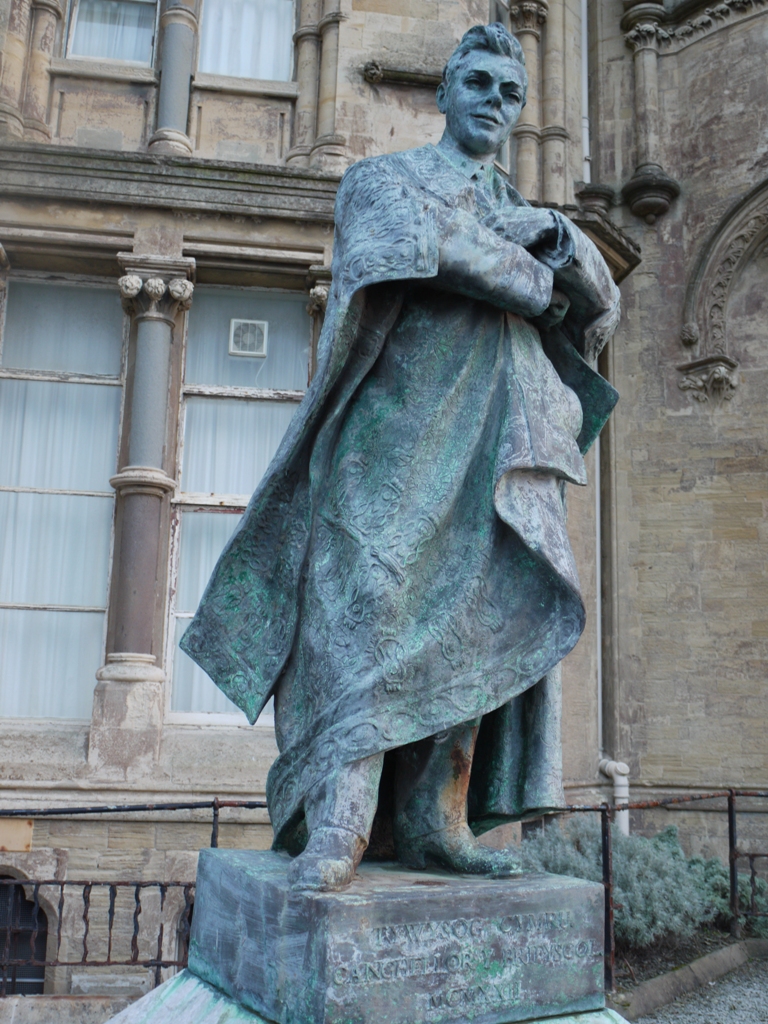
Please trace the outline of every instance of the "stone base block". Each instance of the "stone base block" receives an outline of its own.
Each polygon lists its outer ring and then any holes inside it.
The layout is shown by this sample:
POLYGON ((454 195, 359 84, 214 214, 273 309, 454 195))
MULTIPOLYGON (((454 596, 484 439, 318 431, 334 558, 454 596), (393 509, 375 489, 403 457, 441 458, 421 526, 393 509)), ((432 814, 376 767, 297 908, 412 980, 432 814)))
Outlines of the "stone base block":
POLYGON ((200 855, 189 961, 189 970, 245 1007, 278 1024, 446 1024, 470 1020, 475 1024, 506 1024, 603 1009, 603 888, 595 883, 553 875, 531 875, 518 879, 496 880, 451 874, 406 871, 395 865, 364 864, 350 888, 338 893, 292 892, 287 882, 288 856, 268 852, 205 849, 200 855))
MULTIPOLYGON (((267 1024, 264 1018, 241 1007, 232 1000, 188 971, 184 971, 152 992, 112 1019, 112 1024, 267 1024)), ((612 1010, 600 1010, 573 1015, 544 1018, 539 1018, 526 1024, 626 1024, 625 1020, 612 1010)))

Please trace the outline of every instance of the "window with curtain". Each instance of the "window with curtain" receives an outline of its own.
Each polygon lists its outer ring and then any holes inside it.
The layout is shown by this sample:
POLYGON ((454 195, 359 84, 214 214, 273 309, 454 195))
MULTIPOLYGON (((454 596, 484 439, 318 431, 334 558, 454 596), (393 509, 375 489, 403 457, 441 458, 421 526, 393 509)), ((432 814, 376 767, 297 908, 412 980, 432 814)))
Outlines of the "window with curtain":
POLYGON ((109 478, 115 473, 123 386, 123 314, 116 288, 10 280, 0 354, 0 666, 0 717, 90 718, 96 670, 102 665, 114 502, 109 478))
POLYGON ((152 60, 156 22, 156 0, 76 0, 68 56, 130 62, 150 65, 152 60))
POLYGON ((292 78, 293 52, 292 38, 295 28, 294 0, 204 0, 200 33, 198 72, 264 80, 287 81, 292 78))
POLYGON ((306 294, 199 286, 189 313, 182 403, 180 491, 174 502, 177 582, 173 599, 168 662, 172 667, 171 711, 242 715, 203 672, 178 647, 222 549, 233 532, 252 493, 267 468, 307 386, 311 327, 306 294))

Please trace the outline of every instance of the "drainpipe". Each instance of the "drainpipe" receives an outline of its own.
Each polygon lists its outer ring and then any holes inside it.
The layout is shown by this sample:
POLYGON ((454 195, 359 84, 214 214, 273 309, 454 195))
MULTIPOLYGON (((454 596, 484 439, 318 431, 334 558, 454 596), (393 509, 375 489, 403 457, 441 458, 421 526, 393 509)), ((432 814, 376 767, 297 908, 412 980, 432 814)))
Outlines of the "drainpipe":
MULTIPOLYGON (((613 781, 613 801, 614 807, 627 804, 629 800, 629 766, 625 763, 604 759, 599 762, 599 771, 613 781)), ((624 835, 629 835, 629 810, 621 810, 616 812, 615 819, 619 829, 624 835)))

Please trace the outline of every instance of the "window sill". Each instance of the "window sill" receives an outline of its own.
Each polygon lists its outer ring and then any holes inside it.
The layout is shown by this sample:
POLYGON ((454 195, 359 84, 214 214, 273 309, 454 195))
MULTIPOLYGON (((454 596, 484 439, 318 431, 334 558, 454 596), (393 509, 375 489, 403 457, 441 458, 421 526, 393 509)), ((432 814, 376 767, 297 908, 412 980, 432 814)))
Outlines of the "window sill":
POLYGON ((158 77, 151 66, 89 58, 54 58, 51 62, 49 74, 53 77, 71 77, 97 79, 146 84, 158 85, 158 77))
POLYGON ((231 93, 235 94, 269 96, 278 98, 295 99, 298 95, 298 83, 291 81, 274 81, 243 78, 205 73, 198 73, 192 81, 193 90, 201 91, 231 93))
POLYGON ((164 723, 169 726, 211 727, 230 728, 234 727, 241 728, 264 730, 264 735, 271 739, 274 734, 274 719, 269 717, 261 718, 252 727, 243 713, 185 712, 167 712, 164 723))

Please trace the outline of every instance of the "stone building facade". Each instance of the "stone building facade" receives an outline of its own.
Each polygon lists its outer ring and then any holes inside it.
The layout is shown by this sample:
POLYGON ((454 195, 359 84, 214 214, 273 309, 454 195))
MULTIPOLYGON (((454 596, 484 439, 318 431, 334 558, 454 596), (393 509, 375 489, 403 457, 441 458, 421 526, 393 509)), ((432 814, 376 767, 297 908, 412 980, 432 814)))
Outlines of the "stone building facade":
MULTIPOLYGON (((0 6, 0 303, 1 536, 0 621, 2 804, 4 808, 261 798, 275 747, 268 712, 253 729, 176 647, 210 571, 308 383, 329 279, 334 195, 343 169, 362 157, 437 141, 442 125, 433 96, 447 55, 472 23, 501 19, 520 35, 530 78, 528 102, 501 165, 528 200, 562 209, 598 243, 622 289, 623 321, 600 367, 621 393, 621 403, 588 464, 590 486, 569 493, 569 522, 589 615, 586 633, 565 666, 564 748, 568 799, 602 801, 611 787, 597 767, 603 756, 629 764, 631 785, 648 797, 732 786, 768 787, 765 674, 768 634, 766 435, 768 200, 768 91, 764 71, 768 21, 766 0, 636 2, 627 0, 3 0, 0 6)), ((0 873, 27 877, 193 880, 196 850, 211 839, 207 817, 172 812, 35 820, 33 828, 0 821, 0 873)), ((221 844, 266 847, 272 838, 265 811, 231 811, 222 817, 221 844)), ((675 815, 693 852, 722 853, 723 815, 675 815)), ((93 991, 94 983, 70 970, 47 979, 57 991, 93 991)), ((634 827, 654 829, 671 815, 636 817, 634 827)))

